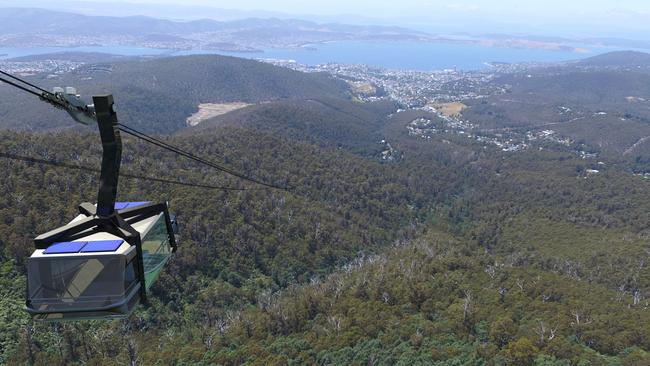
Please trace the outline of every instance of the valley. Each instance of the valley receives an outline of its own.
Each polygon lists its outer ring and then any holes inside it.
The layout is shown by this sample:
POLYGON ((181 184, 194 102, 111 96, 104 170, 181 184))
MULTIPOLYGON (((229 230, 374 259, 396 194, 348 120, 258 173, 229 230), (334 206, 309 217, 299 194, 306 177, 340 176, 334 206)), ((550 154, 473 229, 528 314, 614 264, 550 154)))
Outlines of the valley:
MULTIPOLYGON (((152 288, 151 302, 123 321, 52 324, 32 323, 22 309, 25 259, 32 249, 32 238, 72 217, 78 203, 94 199, 98 175, 1 159, 0 200, 0 364, 141 364, 268 365, 298 364, 455 365, 643 365, 650 361, 650 311, 649 182, 648 117, 650 64, 642 54, 613 54, 571 63, 498 65, 475 73, 452 70, 429 72, 378 69, 366 66, 334 64, 310 66, 278 61, 260 62, 216 55, 81 61, 70 70, 26 72, 28 80, 47 87, 75 85, 85 96, 110 91, 116 96, 119 120, 251 176, 296 188, 289 192, 269 190, 221 191, 120 179, 121 200, 168 200, 180 223, 182 240, 178 251, 152 288)), ((62 112, 43 108, 31 98, 0 85, 0 149, 6 152, 93 166, 101 164, 96 131, 75 127, 62 112)), ((199 168, 193 163, 124 136, 123 171, 195 182, 252 188, 231 177, 199 168)))

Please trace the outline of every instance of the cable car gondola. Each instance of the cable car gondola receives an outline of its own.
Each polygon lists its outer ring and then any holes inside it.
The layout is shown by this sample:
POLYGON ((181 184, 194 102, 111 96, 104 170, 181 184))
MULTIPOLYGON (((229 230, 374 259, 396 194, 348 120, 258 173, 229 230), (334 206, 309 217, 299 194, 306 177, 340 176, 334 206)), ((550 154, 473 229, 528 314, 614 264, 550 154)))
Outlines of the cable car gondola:
MULTIPOLYGON (((103 152, 98 204, 83 203, 79 207, 80 215, 64 226, 39 236, 35 240, 36 249, 27 261, 27 288, 25 309, 35 320, 56 320, 110 319, 127 317, 140 302, 145 302, 148 290, 176 248, 175 231, 176 224, 169 212, 167 203, 157 204, 146 202, 115 202, 121 159, 122 145, 112 96, 94 96, 94 105, 80 108, 85 118, 74 118, 86 122, 90 116, 97 120, 102 142, 103 152)), ((78 98, 74 89, 67 89, 64 96, 62 89, 54 92, 63 99, 78 98)), ((79 110, 74 109, 73 118, 79 110)))
POLYGON ((63 227, 35 238, 37 248, 27 261, 28 279, 26 309, 36 320, 68 320, 121 318, 129 315, 138 303, 146 299, 146 292, 156 279, 165 264, 176 249, 174 234, 174 224, 165 204, 119 202, 114 205, 118 217, 124 220, 122 229, 112 225, 109 220, 98 218, 87 208, 94 209, 88 203, 80 206, 81 214, 63 227))

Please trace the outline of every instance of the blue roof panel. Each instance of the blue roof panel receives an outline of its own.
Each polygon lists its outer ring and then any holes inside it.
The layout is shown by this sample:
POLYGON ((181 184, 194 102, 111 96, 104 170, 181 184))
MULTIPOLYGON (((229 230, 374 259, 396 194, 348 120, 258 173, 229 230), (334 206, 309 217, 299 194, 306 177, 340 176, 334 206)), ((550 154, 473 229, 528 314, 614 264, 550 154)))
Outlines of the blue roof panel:
POLYGON ((58 242, 51 245, 42 253, 46 254, 65 254, 78 253, 86 244, 85 240, 80 242, 58 242))
POLYGON ((151 203, 148 201, 142 201, 138 202, 129 202, 128 208, 132 208, 134 207, 141 206, 151 203))
POLYGON ((131 208, 144 205, 151 203, 147 201, 141 201, 139 202, 115 202, 115 209, 119 211, 119 210, 123 210, 127 208, 131 208))
POLYGON ((82 253, 101 252, 114 252, 120 247, 124 240, 106 240, 104 241, 91 241, 86 244, 81 251, 82 253))
POLYGON ((118 210, 122 210, 128 207, 129 202, 115 202, 114 207, 114 209, 118 210))

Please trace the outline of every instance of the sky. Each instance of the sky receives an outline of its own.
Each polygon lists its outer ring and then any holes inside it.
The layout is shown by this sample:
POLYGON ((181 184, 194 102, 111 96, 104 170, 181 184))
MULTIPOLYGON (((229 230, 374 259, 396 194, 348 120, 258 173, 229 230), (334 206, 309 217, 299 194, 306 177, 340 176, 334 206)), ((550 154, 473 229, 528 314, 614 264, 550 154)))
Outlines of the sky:
MULTIPOLYGON (((456 15, 481 14, 497 15, 509 18, 523 16, 543 19, 566 15, 579 16, 605 16, 609 14, 625 12, 641 15, 650 15, 650 1, 644 0, 538 0, 449 0, 445 1, 435 0, 358 0, 354 1, 348 0, 309 1, 301 0, 241 0, 235 1, 193 0, 184 0, 180 3, 233 9, 252 10, 264 10, 281 12, 330 15, 343 14, 365 15, 372 17, 389 18, 398 16, 405 17, 416 17, 444 13, 456 15)), ((114 2, 128 2, 179 4, 179 0, 114 0, 114 2)), ((85 0, 91 2, 96 0, 85 0)))
POLYGON ((0 0, 0 4, 28 6, 41 4, 49 8, 67 3, 74 3, 76 7, 91 9, 102 2, 120 3, 124 5, 123 11, 146 13, 148 8, 152 16, 158 16, 152 12, 162 12, 165 7, 161 6, 156 10, 154 4, 165 4, 171 9, 168 13, 180 18, 217 17, 226 13, 205 11, 210 8, 252 11, 267 11, 271 15, 285 14, 314 19, 319 17, 326 21, 380 23, 407 26, 435 32, 461 32, 465 30, 469 33, 514 33, 556 36, 624 36, 630 38, 645 39, 650 37, 650 0, 644 0, 424 0, 329 0, 325 1, 305 0, 181 0, 61 0, 54 2, 47 0, 0 0), (136 4, 148 4, 141 7, 136 4))

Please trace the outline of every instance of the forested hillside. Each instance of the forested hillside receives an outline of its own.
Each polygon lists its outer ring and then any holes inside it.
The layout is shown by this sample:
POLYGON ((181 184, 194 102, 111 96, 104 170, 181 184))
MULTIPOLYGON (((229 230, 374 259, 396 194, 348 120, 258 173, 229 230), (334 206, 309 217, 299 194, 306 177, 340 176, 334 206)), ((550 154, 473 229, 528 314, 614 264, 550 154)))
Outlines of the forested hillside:
POLYGON ((396 111, 398 107, 396 103, 388 101, 383 101, 367 104, 333 98, 320 98, 311 100, 285 101, 257 105, 217 117, 203 123, 199 126, 186 132, 189 135, 201 130, 208 130, 223 126, 235 126, 250 129, 260 129, 295 140, 305 140, 318 145, 333 147, 341 147, 356 153, 369 156, 378 156, 383 146, 379 143, 383 138, 381 131, 385 123, 386 116, 396 111))
POLYGON ((649 150, 642 139, 650 134, 650 55, 636 52, 614 52, 574 63, 538 68, 507 74, 496 78, 492 83, 503 87, 504 93, 468 101, 469 108, 463 111, 464 117, 479 125, 483 131, 502 132, 515 131, 521 133, 549 130, 610 156, 647 154, 649 150))
MULTIPOLYGON (((75 70, 74 72, 52 77, 45 74, 40 74, 28 80, 50 89, 55 86, 74 86, 90 103, 92 94, 112 93, 120 110, 120 119, 133 127, 152 132, 169 133, 186 127, 186 119, 198 110, 198 105, 202 103, 237 102, 255 103, 265 101, 288 99, 324 98, 332 97, 347 98, 348 92, 347 85, 324 74, 306 74, 255 61, 216 55, 203 55, 105 63, 93 63, 75 70)), ((7 108, 0 109, 0 127, 25 130, 63 128, 74 126, 67 115, 46 105, 33 103, 33 96, 16 93, 14 89, 6 85, 0 85, 0 103, 7 108)))
POLYGON ((646 68, 650 63, 650 57, 647 53, 634 51, 620 51, 618 52, 613 52, 588 58, 579 62, 579 64, 588 66, 601 67, 603 66, 608 67, 635 67, 637 68, 642 67, 646 68))
MULTIPOLYGON (((415 119, 433 117, 430 111, 414 110, 398 113, 391 102, 359 103, 348 100, 344 91, 337 97, 337 83, 312 74, 315 85, 332 85, 332 94, 258 104, 227 114, 162 139, 261 179, 296 188, 289 192, 270 190, 223 192, 122 178, 119 189, 120 200, 168 200, 181 228, 179 249, 152 289, 150 306, 140 306, 128 321, 34 324, 21 309, 25 283, 24 261, 33 249, 32 238, 73 218, 77 203, 94 200, 99 177, 93 174, 1 159, 0 200, 0 363, 41 365, 68 364, 284 365, 289 364, 354 365, 650 365, 649 294, 650 182, 632 174, 627 160, 582 158, 568 146, 543 144, 512 153, 453 132, 441 132, 426 139, 411 135, 406 127, 415 119), (382 159, 382 149, 389 145, 395 160, 382 159)), ((99 166, 98 136, 91 131, 40 132, 0 130, 1 151, 77 164, 99 166)), ((123 171, 199 183, 253 187, 125 136, 123 171)), ((201 102, 210 95, 206 84, 189 97, 201 102)), ((176 86, 171 77, 158 81, 168 90, 176 86)), ((150 80, 133 77, 134 85, 149 85, 150 80)), ((300 98, 295 90, 286 98, 300 98)), ((231 96, 240 91, 218 91, 231 96)))
POLYGON ((576 117, 589 118, 597 112, 609 112, 618 117, 623 117, 626 113, 638 118, 650 118, 650 111, 645 103, 635 103, 628 98, 644 98, 650 95, 650 72, 599 71, 587 72, 568 69, 556 73, 545 70, 537 74, 528 75, 518 74, 504 77, 497 82, 511 86, 507 94, 493 97, 488 101, 480 101, 474 108, 467 111, 468 115, 485 124, 485 127, 512 127, 550 125, 569 121, 576 117), (562 114, 561 106, 570 109, 562 114))

